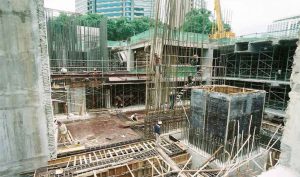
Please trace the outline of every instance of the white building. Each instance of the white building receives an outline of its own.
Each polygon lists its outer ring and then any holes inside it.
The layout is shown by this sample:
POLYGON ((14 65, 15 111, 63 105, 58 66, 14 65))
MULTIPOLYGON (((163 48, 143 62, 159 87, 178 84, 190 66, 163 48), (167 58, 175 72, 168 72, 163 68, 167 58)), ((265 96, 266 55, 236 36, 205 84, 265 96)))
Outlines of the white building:
POLYGON ((300 15, 296 16, 293 16, 280 19, 273 21, 273 23, 269 25, 268 26, 267 31, 268 33, 272 33, 278 35, 297 35, 298 32, 300 28, 300 15))
POLYGON ((88 12, 88 1, 90 0, 75 0, 75 12, 78 13, 84 14, 88 12))

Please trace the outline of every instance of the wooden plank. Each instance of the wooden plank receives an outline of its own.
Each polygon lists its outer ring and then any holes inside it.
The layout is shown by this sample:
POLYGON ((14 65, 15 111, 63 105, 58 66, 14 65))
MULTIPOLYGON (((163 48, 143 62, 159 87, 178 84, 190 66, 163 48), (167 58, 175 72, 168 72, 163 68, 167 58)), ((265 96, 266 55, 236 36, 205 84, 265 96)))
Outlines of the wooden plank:
POLYGON ((124 149, 126 153, 127 155, 129 152, 128 153, 127 148, 124 149))
POLYGON ((85 164, 88 164, 86 156, 84 155, 83 157, 85 164))
POLYGON ((130 148, 132 152, 135 152, 131 145, 129 145, 130 148))
POLYGON ((76 165, 77 156, 74 156, 74 159, 73 166, 77 166, 76 165))
POLYGON ((103 159, 102 152, 100 151, 98 151, 101 158, 102 159, 103 159))
POLYGON ((129 164, 126 164, 127 168, 129 171, 132 177, 135 177, 128 165, 129 164))
POLYGON ((114 157, 113 156, 110 150, 108 150, 110 157, 114 157))
MULTIPOLYGON (((69 159, 66 167, 68 167, 72 158, 72 155, 69 159)), ((76 157, 76 156, 75 155, 75 157, 76 157)))
POLYGON ((81 165, 82 165, 82 161, 81 156, 79 156, 80 164, 81 165))
POLYGON ((107 154, 105 150, 103 151, 104 153, 105 158, 109 158, 107 156, 107 154))
POLYGON ((93 154, 96 160, 97 162, 98 160, 98 158, 94 150, 93 153, 93 154))
POLYGON ((90 163, 93 162, 91 155, 90 153, 89 155, 89 161, 90 163))

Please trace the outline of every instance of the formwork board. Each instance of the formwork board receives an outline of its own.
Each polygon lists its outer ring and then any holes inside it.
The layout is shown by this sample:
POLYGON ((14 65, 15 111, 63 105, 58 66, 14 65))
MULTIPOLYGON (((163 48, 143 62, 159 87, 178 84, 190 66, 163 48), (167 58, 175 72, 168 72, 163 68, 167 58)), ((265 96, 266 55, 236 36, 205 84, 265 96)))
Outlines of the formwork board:
POLYGON ((215 149, 222 145, 230 150, 234 139, 239 137, 239 143, 243 143, 247 138, 249 133, 253 136, 255 134, 255 142, 256 144, 260 130, 264 108, 265 96, 265 91, 226 86, 222 85, 223 86, 204 86, 195 88, 192 90, 191 103, 191 127, 189 131, 189 142, 199 147, 199 148, 203 147, 211 152, 215 149))

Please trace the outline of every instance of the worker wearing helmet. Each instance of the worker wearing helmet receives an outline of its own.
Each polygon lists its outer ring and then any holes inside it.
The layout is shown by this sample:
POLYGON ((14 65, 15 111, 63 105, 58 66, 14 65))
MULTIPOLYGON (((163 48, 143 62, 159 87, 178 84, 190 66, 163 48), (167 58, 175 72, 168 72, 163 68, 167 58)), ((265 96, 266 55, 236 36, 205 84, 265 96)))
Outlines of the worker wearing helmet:
POLYGON ((160 143, 160 139, 161 129, 162 121, 158 121, 157 125, 156 123, 154 127, 154 131, 156 138, 156 145, 158 146, 160 143))
POLYGON ((134 113, 134 114, 130 116, 131 121, 138 121, 137 113, 134 113))
POLYGON ((59 135, 59 140, 63 140, 60 142, 65 143, 66 143, 66 139, 70 144, 72 144, 68 136, 68 130, 65 124, 59 121, 56 121, 57 125, 58 125, 59 135))

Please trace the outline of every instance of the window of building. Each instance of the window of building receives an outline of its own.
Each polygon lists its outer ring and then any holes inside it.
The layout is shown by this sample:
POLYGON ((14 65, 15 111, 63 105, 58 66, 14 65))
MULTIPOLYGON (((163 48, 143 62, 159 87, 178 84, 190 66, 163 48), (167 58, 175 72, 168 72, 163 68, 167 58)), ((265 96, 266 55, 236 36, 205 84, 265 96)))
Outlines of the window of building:
POLYGON ((121 8, 123 4, 121 3, 111 3, 107 4, 97 4, 97 7, 112 7, 121 6, 121 8))
POLYGON ((134 13, 135 16, 144 16, 144 13, 134 13))
POLYGON ((107 15, 105 16, 114 17, 118 17, 122 16, 122 13, 109 13, 104 15, 107 15))
POLYGON ((122 11, 122 8, 108 8, 106 9, 97 9, 97 12, 101 12, 99 13, 104 12, 109 12, 122 11))
POLYGON ((96 0, 97 3, 110 2, 122 2, 122 0, 96 0))
POLYGON ((134 8, 135 11, 144 11, 144 8, 134 8))

